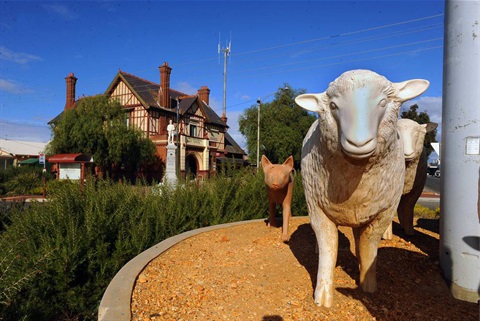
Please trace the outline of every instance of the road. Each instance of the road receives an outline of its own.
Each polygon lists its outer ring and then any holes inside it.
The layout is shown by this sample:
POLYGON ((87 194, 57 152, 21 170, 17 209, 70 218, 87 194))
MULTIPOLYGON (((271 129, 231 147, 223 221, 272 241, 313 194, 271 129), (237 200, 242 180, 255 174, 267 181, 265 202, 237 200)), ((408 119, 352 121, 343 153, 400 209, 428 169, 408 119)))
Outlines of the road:
POLYGON ((433 192, 439 194, 440 194, 440 178, 435 177, 431 176, 427 176, 427 178, 424 190, 429 192, 433 192))
MULTIPOLYGON (((435 177, 431 176, 427 176, 427 178, 424 189, 425 192, 431 192, 435 193, 439 195, 440 193, 440 178, 435 177)), ((423 206, 431 209, 434 210, 439 207, 440 207, 440 198, 438 197, 420 197, 420 198, 417 202, 417 204, 419 204, 423 206)))

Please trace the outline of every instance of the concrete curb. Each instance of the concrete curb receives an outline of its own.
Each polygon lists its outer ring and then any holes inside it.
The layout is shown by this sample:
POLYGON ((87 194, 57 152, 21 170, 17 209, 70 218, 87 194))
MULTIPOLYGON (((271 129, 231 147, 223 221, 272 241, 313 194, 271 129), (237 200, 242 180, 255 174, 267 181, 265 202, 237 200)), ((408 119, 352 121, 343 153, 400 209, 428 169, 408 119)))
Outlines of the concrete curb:
POLYGON ((138 276, 148 263, 170 248, 174 245, 186 239, 201 233, 239 225, 264 221, 264 218, 254 220, 229 223, 201 228, 185 232, 167 239, 144 251, 129 261, 114 277, 108 286, 103 296, 99 306, 98 317, 99 321, 131 321, 131 299, 135 283, 138 276))

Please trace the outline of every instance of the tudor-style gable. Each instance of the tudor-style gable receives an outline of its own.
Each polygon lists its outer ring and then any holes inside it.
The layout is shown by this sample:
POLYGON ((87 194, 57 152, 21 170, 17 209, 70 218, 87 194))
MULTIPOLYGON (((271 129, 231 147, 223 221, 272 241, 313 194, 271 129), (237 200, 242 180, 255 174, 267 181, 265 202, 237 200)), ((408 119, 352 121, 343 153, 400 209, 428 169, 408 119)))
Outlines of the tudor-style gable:
MULTIPOLYGON (((209 97, 210 91, 207 86, 202 86, 196 95, 189 95, 170 88, 170 76, 172 68, 165 63, 159 67, 160 75, 160 80, 159 84, 141 78, 123 71, 119 70, 110 84, 104 94, 110 98, 118 100, 125 110, 127 124, 139 129, 154 142, 157 148, 157 154, 163 163, 166 159, 167 134, 167 125, 171 122, 175 124, 177 135, 174 141, 178 149, 180 173, 184 176, 190 175, 206 177, 215 172, 217 164, 221 165, 224 160, 235 160, 242 165, 246 154, 227 132, 226 118, 221 119, 209 105, 209 97)), ((66 78, 67 84, 67 101, 65 109, 74 108, 76 103, 74 98, 76 78, 71 74, 66 78)), ((60 115, 50 122, 58 121, 60 115)))

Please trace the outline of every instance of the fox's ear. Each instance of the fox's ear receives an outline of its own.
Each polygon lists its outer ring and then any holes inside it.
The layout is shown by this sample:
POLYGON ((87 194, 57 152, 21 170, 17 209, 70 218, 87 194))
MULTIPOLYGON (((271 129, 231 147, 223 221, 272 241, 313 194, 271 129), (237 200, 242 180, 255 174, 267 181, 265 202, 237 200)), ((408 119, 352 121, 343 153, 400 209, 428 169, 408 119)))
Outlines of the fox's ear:
POLYGON ((262 155, 261 161, 261 165, 263 169, 264 168, 267 166, 271 165, 271 163, 268 158, 264 155, 262 155))
POLYGON ((292 168, 293 170, 294 165, 294 161, 293 156, 289 156, 286 161, 282 164, 285 165, 286 165, 292 168))

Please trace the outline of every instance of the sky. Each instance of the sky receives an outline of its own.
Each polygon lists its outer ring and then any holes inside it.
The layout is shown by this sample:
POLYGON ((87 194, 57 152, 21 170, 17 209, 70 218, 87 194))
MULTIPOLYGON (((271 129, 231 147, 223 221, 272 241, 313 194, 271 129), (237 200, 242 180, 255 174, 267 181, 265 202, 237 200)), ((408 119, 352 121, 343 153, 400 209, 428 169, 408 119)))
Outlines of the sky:
POLYGON ((430 87, 423 95, 403 105, 407 110, 414 102, 419 105, 419 112, 426 111, 434 122, 441 123, 444 1, 402 1, 134 1, 0 1, 0 138, 44 142, 51 140, 51 132, 47 123, 64 109, 66 92, 65 77, 72 72, 77 76, 76 96, 102 94, 111 83, 119 69, 156 83, 160 81, 159 66, 166 61, 172 67, 171 88, 193 95, 205 84, 210 90, 210 106, 221 116, 223 107, 224 69, 224 53, 228 46, 231 50, 227 62, 226 111, 230 133, 242 147, 246 147, 245 138, 238 132, 238 118, 244 110, 256 104, 258 97, 264 102, 272 101, 274 91, 287 84, 292 88, 314 93, 323 92, 333 80, 346 71, 354 69, 370 69, 396 82, 417 78, 430 80, 430 87))

